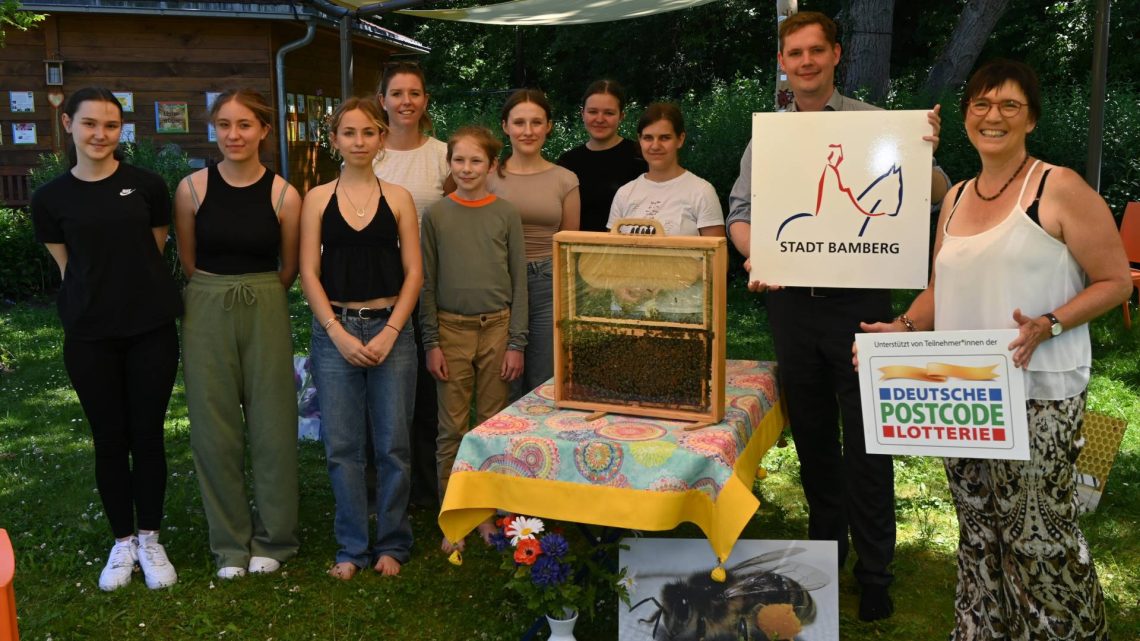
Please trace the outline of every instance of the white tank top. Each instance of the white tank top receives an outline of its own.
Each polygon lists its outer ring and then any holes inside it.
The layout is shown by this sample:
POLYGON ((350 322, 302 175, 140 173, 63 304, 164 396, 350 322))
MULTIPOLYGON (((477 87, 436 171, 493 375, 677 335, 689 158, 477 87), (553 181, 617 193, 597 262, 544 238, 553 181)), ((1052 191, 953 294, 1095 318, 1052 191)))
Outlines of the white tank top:
MULTIPOLYGON (((946 330, 1017 328, 1012 311, 1018 307, 1025 316, 1034 317, 1053 311, 1073 298, 1087 286, 1085 274, 1065 244, 1050 235, 1027 215, 1021 204, 1029 177, 1041 161, 1037 160, 1031 167, 1023 183, 1016 203, 1006 218, 992 228, 972 236, 953 236, 945 227, 941 249, 935 261, 935 329, 946 330)), ((1060 400, 1079 394, 1088 384, 1091 361, 1091 348, 1087 324, 1082 324, 1040 344, 1035 351, 1026 370, 1027 399, 1060 400)), ((947 220, 946 228, 958 207, 959 199, 947 220)))

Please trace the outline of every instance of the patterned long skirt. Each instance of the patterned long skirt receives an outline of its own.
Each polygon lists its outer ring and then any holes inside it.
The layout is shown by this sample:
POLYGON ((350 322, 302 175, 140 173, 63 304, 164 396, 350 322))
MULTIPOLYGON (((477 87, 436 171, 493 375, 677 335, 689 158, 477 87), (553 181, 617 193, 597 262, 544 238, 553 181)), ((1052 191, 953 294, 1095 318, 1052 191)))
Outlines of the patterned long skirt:
POLYGON ((1086 540, 1079 529, 1074 466, 1080 447, 1085 397, 1084 393, 1061 401, 1028 400, 1027 405, 1030 440, 1030 461, 1016 461, 946 458, 945 465, 959 520, 958 577, 955 604, 955 628, 949 638, 954 641, 1108 640, 1102 592, 1086 540))

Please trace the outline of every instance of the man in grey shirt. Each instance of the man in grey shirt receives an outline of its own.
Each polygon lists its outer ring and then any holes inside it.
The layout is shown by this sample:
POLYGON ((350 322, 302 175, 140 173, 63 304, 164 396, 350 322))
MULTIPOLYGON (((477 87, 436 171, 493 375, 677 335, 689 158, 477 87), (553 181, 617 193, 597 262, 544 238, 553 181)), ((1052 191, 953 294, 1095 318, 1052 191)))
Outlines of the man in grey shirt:
MULTIPOLYGON (((767 304, 778 364, 778 370, 801 468, 801 479, 809 510, 809 539, 837 541, 840 567, 846 562, 849 534, 858 558, 853 571, 862 588, 859 617, 867 621, 889 617, 894 608, 887 589, 894 578, 888 567, 893 559, 895 537, 893 470, 891 456, 866 454, 858 379, 851 366, 851 344, 861 321, 891 320, 890 290, 805 287, 786 287, 750 281, 750 291, 767 292, 767 304)), ((842 95, 834 88, 834 71, 841 54, 835 22, 817 12, 800 12, 781 22, 779 62, 795 95, 792 111, 871 111, 879 108, 842 95)), ((752 146, 750 141, 741 160, 740 173, 731 192, 726 222, 730 239, 747 260, 750 256, 752 146)), ((950 185, 947 176, 935 165, 932 176, 931 203, 940 203, 950 185)), ((937 146, 940 123, 938 105, 929 114, 933 134, 923 138, 937 146)))

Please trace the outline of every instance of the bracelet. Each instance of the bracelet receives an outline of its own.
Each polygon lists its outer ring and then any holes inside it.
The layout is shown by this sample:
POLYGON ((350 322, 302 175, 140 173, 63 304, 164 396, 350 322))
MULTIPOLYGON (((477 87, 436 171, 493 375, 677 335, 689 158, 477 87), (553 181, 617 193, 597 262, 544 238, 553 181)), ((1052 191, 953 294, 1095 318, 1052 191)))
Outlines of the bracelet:
POLYGON ((334 316, 327 320, 323 325, 323 329, 326 331, 330 328, 333 323, 337 320, 336 316, 334 314, 334 316))
POLYGON ((905 325, 906 331, 911 332, 918 331, 913 321, 904 313, 897 317, 895 320, 900 321, 905 325))
POLYGON ((392 329, 398 334, 402 331, 389 323, 385 325, 385 330, 386 328, 390 328, 392 329))

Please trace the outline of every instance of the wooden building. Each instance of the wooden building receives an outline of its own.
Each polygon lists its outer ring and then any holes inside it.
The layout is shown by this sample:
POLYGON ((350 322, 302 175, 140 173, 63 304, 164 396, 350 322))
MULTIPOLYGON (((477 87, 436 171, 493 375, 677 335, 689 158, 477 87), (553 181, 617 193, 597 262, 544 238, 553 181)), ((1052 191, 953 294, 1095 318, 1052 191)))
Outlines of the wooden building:
MULTIPOLYGON (((341 99, 341 31, 338 18, 314 4, 276 0, 247 0, 243 2, 188 2, 176 0, 30 0, 22 8, 50 16, 39 26, 26 32, 7 29, 7 45, 0 50, 0 99, 0 199, 16 204, 28 194, 18 185, 40 155, 62 149, 67 143, 54 102, 65 100, 70 91, 87 86, 103 86, 119 94, 133 109, 124 114, 124 122, 137 139, 178 144, 196 166, 220 155, 207 126, 207 101, 211 93, 249 86, 284 108, 288 123, 283 131, 272 132, 261 153, 264 163, 281 172, 278 136, 287 137, 287 171, 293 184, 303 190, 331 177, 337 168, 312 131, 320 116, 341 99), (284 96, 278 92, 277 53, 287 46, 291 50, 283 56, 284 96)), ((350 19, 347 37, 351 41, 353 94, 374 94, 384 61, 393 56, 425 53, 427 49, 418 42, 364 20, 350 19)))

